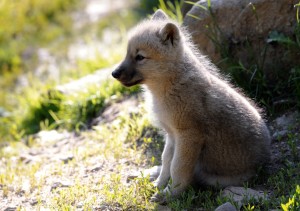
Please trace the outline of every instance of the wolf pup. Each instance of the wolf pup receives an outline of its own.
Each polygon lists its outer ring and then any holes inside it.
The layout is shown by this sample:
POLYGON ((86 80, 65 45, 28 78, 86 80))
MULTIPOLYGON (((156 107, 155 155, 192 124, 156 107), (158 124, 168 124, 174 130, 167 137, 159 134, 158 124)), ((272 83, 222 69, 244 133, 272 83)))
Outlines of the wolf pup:
POLYGON ((131 32, 126 56, 123 62, 112 72, 112 76, 128 87, 138 84, 143 84, 149 93, 148 99, 152 104, 152 108, 158 123, 166 132, 166 141, 162 157, 162 166, 160 174, 154 184, 160 188, 165 188, 162 192, 154 195, 151 200, 160 202, 166 200, 166 196, 177 197, 191 184, 198 183, 205 185, 217 185, 221 187, 241 184, 255 174, 256 167, 268 161, 270 154, 270 135, 264 120, 251 101, 245 97, 234 88, 224 79, 219 74, 217 68, 196 50, 191 42, 188 34, 175 22, 169 19, 162 10, 158 10, 150 20, 145 20, 137 26, 131 32), (167 186, 170 177, 172 183, 167 186))

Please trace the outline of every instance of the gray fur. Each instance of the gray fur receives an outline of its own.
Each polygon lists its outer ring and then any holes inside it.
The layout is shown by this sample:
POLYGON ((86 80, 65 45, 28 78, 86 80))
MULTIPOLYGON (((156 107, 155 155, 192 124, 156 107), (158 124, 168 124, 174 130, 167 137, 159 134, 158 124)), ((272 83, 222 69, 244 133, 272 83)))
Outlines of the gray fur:
POLYGON ((166 131, 166 142, 162 157, 162 169, 158 179, 153 183, 159 187, 165 187, 171 177, 173 185, 165 188, 162 194, 156 194, 152 200, 160 201, 165 199, 164 195, 168 192, 173 196, 179 196, 191 183, 198 182, 203 184, 224 186, 241 184, 255 174, 256 167, 268 161, 270 154, 270 137, 266 124, 252 102, 241 94, 220 76, 216 67, 209 62, 206 58, 196 51, 189 39, 189 35, 176 23, 168 19, 160 9, 151 20, 146 20, 133 29, 130 35, 126 57, 119 67, 113 72, 113 76, 126 86, 138 84, 144 84, 147 90, 147 99, 156 118, 156 123, 166 131))

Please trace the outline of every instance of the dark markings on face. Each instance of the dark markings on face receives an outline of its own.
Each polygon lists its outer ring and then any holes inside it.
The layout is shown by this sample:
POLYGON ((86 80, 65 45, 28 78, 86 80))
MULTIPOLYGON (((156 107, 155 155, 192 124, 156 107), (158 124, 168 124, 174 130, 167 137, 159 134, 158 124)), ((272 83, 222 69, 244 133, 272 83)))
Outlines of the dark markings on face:
POLYGON ((137 55, 132 56, 127 56, 123 62, 112 72, 112 76, 118 80, 125 86, 129 87, 134 85, 139 84, 143 81, 143 78, 140 72, 138 70, 137 72, 137 67, 136 67, 138 62, 144 59, 144 57, 138 54, 137 53, 138 53, 139 49, 135 50, 137 55))

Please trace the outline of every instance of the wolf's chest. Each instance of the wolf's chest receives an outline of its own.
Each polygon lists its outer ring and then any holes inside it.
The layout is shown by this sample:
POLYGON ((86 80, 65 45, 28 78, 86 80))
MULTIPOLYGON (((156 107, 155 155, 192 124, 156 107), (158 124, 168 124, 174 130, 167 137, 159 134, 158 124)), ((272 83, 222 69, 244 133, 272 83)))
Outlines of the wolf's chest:
POLYGON ((188 116, 187 109, 186 111, 185 106, 186 105, 177 103, 177 104, 172 103, 163 101, 162 102, 158 102, 154 100, 152 109, 153 113, 155 116, 160 127, 164 128, 168 133, 176 133, 175 131, 180 128, 181 128, 183 123, 189 121, 188 116))

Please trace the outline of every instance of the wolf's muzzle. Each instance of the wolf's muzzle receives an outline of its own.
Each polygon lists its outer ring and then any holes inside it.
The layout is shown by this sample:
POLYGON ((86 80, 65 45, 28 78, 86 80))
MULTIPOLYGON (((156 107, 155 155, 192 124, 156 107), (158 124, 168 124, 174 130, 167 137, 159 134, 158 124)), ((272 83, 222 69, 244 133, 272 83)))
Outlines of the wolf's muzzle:
POLYGON ((123 68, 119 67, 117 69, 112 72, 112 76, 116 79, 119 79, 122 74, 123 70, 123 68))

